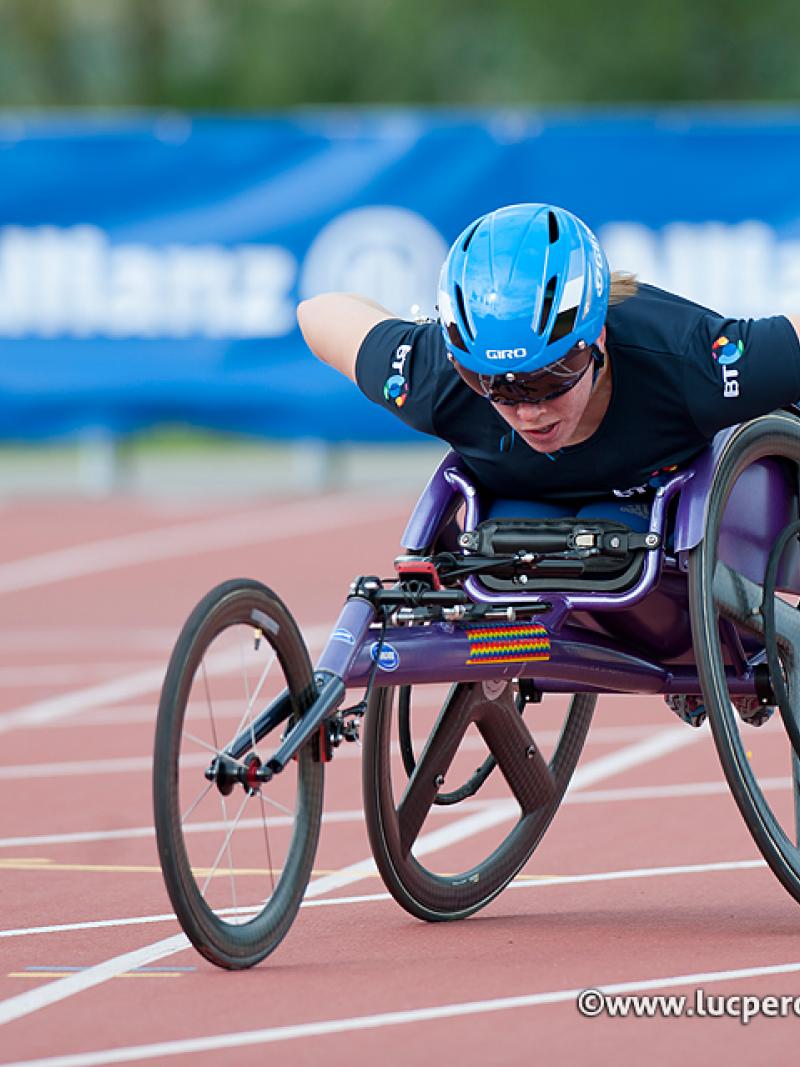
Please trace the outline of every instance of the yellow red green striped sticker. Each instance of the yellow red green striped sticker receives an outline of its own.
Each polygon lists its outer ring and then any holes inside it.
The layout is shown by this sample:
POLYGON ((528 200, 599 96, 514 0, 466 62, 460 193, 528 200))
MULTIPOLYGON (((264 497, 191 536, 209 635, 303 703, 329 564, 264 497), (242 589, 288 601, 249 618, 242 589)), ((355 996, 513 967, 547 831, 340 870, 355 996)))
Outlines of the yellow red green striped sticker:
POLYGON ((549 660, 551 651, 549 634, 542 624, 535 623, 526 625, 486 627, 467 631, 470 649, 467 665, 495 664, 549 660))

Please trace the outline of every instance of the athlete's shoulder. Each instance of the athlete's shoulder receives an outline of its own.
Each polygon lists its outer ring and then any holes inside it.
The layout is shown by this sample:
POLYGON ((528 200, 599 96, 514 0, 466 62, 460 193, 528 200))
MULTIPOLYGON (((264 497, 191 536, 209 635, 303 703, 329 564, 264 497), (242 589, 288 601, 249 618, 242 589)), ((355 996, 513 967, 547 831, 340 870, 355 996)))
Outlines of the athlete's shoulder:
POLYGON ((611 346, 617 349, 626 348, 678 356, 686 352, 703 322, 713 323, 721 318, 718 313, 689 299, 648 284, 640 283, 636 294, 609 308, 607 319, 607 337, 611 346))
POLYGON ((384 353, 397 344, 399 338, 416 353, 421 352, 434 359, 446 360, 446 349, 439 324, 433 320, 411 321, 398 318, 386 318, 375 324, 364 337, 359 352, 359 357, 370 358, 375 353, 384 353))
POLYGON ((426 433, 434 433, 437 414, 451 390, 460 382, 450 366, 440 328, 436 322, 412 322, 400 319, 385 319, 375 325, 363 339, 356 362, 356 381, 363 393, 373 401, 387 407, 409 424, 426 433))
POLYGON ((407 393, 412 377, 417 381, 428 380, 448 371, 447 354, 438 324, 432 321, 414 322, 401 319, 385 319, 373 326, 364 339, 359 350, 356 363, 356 382, 367 393, 371 382, 373 389, 387 376, 407 393))

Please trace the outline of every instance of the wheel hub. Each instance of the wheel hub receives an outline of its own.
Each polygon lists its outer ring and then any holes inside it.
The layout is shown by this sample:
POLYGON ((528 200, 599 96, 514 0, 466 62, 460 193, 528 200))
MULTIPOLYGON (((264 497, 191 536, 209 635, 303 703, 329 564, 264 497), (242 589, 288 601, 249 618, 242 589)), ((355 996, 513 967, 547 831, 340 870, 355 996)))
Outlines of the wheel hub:
POLYGON ((228 796, 237 784, 241 784, 247 793, 252 796, 258 792, 262 783, 269 776, 262 771, 262 763, 258 756, 252 753, 245 758, 244 763, 239 763, 227 754, 222 754, 215 759, 205 772, 206 779, 214 783, 222 796, 228 796))

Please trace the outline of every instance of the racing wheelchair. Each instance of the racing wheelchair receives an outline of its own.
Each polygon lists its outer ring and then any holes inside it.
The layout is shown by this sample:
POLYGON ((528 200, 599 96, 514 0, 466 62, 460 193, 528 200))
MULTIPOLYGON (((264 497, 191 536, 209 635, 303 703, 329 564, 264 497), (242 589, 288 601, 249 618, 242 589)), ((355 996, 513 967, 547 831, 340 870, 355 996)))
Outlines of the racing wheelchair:
MULTIPOLYGON (((154 755, 154 809, 160 862, 173 907, 188 938, 205 957, 224 968, 249 968, 274 950, 289 930, 302 900, 348 883, 347 870, 331 874, 314 868, 322 819, 324 768, 342 744, 362 737, 363 810, 375 863, 390 893, 410 914, 429 921, 463 919, 486 905, 517 876, 548 829, 575 771, 599 694, 659 694, 706 711, 729 788, 763 857, 790 894, 800 902, 800 657, 798 475, 800 468, 800 419, 794 411, 779 411, 723 432, 690 465, 657 479, 644 531, 610 520, 493 518, 456 454, 448 454, 427 484, 408 523, 393 578, 357 577, 315 667, 292 615, 272 591, 257 581, 236 578, 210 590, 188 618, 171 657, 159 706, 154 755), (454 808, 471 829, 495 827, 493 843, 459 870, 435 870, 436 815, 454 808), (752 727, 778 706, 766 727, 773 753, 764 764, 753 756, 752 727), (549 701, 557 718, 547 751, 539 731, 549 701), (477 770, 469 760, 478 745, 486 754, 477 770), (787 776, 775 778, 775 744, 787 776), (345 708, 348 691, 364 694, 345 708)), ((359 812, 334 812, 330 820, 358 817, 359 812)))

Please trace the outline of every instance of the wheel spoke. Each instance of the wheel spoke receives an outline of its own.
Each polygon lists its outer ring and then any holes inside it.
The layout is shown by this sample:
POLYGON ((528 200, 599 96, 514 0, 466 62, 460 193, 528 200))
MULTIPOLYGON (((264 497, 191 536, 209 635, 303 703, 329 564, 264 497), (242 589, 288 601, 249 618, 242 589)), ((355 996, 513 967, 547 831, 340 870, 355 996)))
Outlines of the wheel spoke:
MULTIPOLYGON (((223 754, 219 749, 209 744, 204 740, 185 730, 183 736, 188 740, 192 741, 193 743, 215 755, 219 756, 223 754)), ((240 766, 244 765, 241 760, 237 760, 228 753, 226 757, 240 766)))
POLYGON ((201 664, 203 678, 203 682, 213 741, 216 751, 219 752, 219 748, 213 711, 210 693, 210 689, 207 672, 205 657, 204 657, 201 664))
POLYGON ((397 810, 400 832, 401 849, 408 854, 418 835, 438 791, 442 788, 444 779, 468 726, 472 720, 472 706, 475 698, 472 686, 466 684, 455 687, 444 705, 407 786, 397 810))
POLYGON ((253 731, 252 713, 254 706, 265 683, 269 673, 276 660, 276 656, 270 645, 271 654, 263 669, 258 682, 252 694, 248 700, 243 714, 235 731, 227 747, 230 748, 234 740, 239 737, 249 719, 251 720, 249 724, 254 748, 255 742, 253 731))
POLYGON ((262 823, 266 848, 268 867, 270 874, 271 891, 273 895, 275 890, 274 874, 267 821, 263 794, 259 791, 259 797, 262 813, 262 823))
POLYGON ((245 662, 245 643, 242 641, 240 645, 240 651, 242 663, 242 671, 244 686, 246 705, 249 717, 250 737, 251 749, 255 750, 256 742, 253 717, 250 712, 253 704, 253 697, 250 690, 249 677, 248 671, 245 662))
POLYGON ((192 814, 214 786, 215 782, 209 782, 186 811, 181 815, 180 822, 181 826, 184 826, 192 814))
POLYGON ((791 754, 792 774, 791 780, 795 826, 795 843, 800 849, 800 759, 793 749, 791 754))
POLYGON ((483 703, 480 716, 476 720, 479 729, 521 807, 523 813, 528 814, 552 802, 555 794, 555 783, 551 771, 534 741, 521 715, 515 705, 509 688, 500 700, 483 703))
MULTIPOLYGON (((234 830, 243 811, 244 802, 238 816, 227 836, 227 846, 226 850, 229 876, 231 884, 232 902, 234 910, 238 910, 235 884, 233 856, 231 842, 234 830)), ((223 813, 223 819, 226 824, 228 820, 227 811, 227 807, 224 794, 220 793, 220 800, 223 813)))
POLYGON ((240 639, 239 644, 239 649, 246 705, 248 707, 250 706, 251 696, 250 692, 248 671, 245 661, 245 644, 244 640, 240 639))
POLYGON ((263 792, 263 786, 259 791, 259 795, 261 798, 262 802, 270 805, 277 810, 286 815, 293 817, 294 813, 291 809, 277 801, 270 796, 265 796, 263 792))
MULTIPOLYGON (((245 795, 243 802, 233 822, 230 826, 216 856, 214 861, 208 871, 206 879, 200 889, 201 894, 204 896, 210 882, 217 870, 223 856, 229 848, 231 838, 240 820, 246 805, 249 798, 245 795)), ((224 814, 225 824, 227 825, 227 815, 224 814)), ((224 797, 223 800, 223 814, 225 812, 224 797)))

